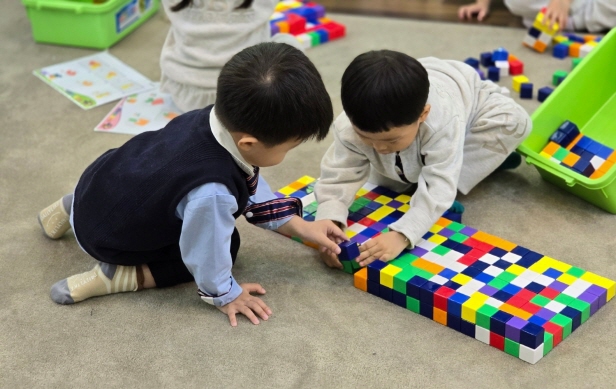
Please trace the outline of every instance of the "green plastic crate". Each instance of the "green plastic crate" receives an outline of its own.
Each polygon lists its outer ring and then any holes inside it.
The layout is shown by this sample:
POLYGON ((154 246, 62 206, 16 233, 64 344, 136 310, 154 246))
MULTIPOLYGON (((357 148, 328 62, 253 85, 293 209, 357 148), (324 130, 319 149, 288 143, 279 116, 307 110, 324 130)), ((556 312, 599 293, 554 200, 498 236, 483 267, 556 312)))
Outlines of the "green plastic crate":
POLYGON ((140 25, 157 11, 160 5, 159 0, 107 0, 98 3, 90 0, 21 0, 26 8, 28 17, 32 26, 33 39, 37 42, 102 49, 108 48, 120 40, 140 25))
POLYGON ((616 213, 616 168, 612 168, 608 173, 597 179, 590 179, 567 168, 556 164, 539 155, 551 136, 564 121, 569 120, 577 125, 582 133, 605 145, 616 149, 616 29, 613 29, 601 42, 565 79, 539 108, 532 114, 533 131, 517 150, 526 157, 527 163, 534 165, 544 179, 611 213, 616 213))

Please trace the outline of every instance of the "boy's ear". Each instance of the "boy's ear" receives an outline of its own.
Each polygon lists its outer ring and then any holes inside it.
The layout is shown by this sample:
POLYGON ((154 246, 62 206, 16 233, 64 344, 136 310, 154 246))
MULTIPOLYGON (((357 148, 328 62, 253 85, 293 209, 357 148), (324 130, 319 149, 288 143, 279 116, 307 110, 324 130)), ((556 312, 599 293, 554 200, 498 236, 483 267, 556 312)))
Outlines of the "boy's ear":
POLYGON ((258 139, 250 135, 246 134, 242 134, 237 141, 237 146, 239 150, 246 151, 250 151, 259 141, 258 139))
POLYGON ((422 113, 420 116, 419 120, 420 122, 424 122, 427 118, 429 114, 431 107, 431 105, 430 104, 426 104, 422 113))

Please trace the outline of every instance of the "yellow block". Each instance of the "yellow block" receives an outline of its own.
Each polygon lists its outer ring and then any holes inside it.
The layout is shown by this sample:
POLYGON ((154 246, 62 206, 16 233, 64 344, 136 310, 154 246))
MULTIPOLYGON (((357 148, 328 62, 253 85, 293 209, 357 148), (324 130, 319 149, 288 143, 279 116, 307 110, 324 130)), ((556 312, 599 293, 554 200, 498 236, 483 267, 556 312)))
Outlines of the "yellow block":
POLYGON ((569 40, 568 38, 562 35, 555 35, 553 39, 556 44, 557 42, 557 44, 565 42, 569 40))
POLYGON ((587 281, 607 289, 607 301, 611 300, 616 293, 616 283, 611 280, 597 275, 591 272, 585 272, 580 278, 587 281))
POLYGON ((458 273, 460 274, 455 275, 451 280, 461 285, 464 285, 468 283, 472 278, 464 274, 458 273))
POLYGON ((435 234, 442 230, 444 228, 438 225, 433 225, 429 230, 429 232, 431 232, 435 234))
POLYGON ((541 151, 539 155, 547 159, 550 159, 552 156, 544 151, 541 151))
POLYGON ((562 275, 557 278, 557 280, 564 283, 568 285, 571 285, 578 279, 570 274, 564 273, 562 275))
POLYGON ((387 206, 384 206, 368 215, 369 218, 376 221, 379 221, 390 214, 395 211, 395 209, 391 207, 387 206))
POLYGON ((488 297, 480 293, 477 293, 472 296, 467 301, 462 304, 462 319, 472 323, 476 323, 476 312, 482 307, 487 298, 488 297), (484 298, 480 296, 486 297, 484 298))
POLYGON ((512 79, 512 86, 513 90, 519 93, 521 88, 521 84, 530 82, 530 81, 526 76, 522 75, 517 75, 519 76, 514 76, 512 79))
POLYGON ((392 201, 393 199, 389 197, 382 195, 378 197, 374 200, 374 201, 384 205, 392 201))
POLYGON ((410 208, 411 207, 407 204, 404 204, 397 209, 402 212, 407 212, 410 208))
POLYGON ((408 203, 410 201, 411 197, 407 195, 401 194, 394 199, 403 203, 408 203))
POLYGON ((368 190, 364 188, 360 188, 355 196, 360 197, 366 194, 367 192, 368 194, 368 190))
POLYGON ((357 235, 357 233, 351 230, 347 229, 344 231, 348 238, 352 238, 353 236, 357 235))
POLYGON ((563 262, 557 260, 553 260, 551 263, 551 267, 559 271, 564 272, 568 271, 572 266, 563 262))
POLYGON ((533 22, 533 27, 537 28, 537 29, 550 35, 555 35, 558 31, 560 29, 558 23, 554 23, 551 28, 548 25, 544 24, 544 19, 545 15, 541 12, 537 14, 534 24, 533 22))
POLYGON ((389 288, 393 289, 393 279, 395 275, 399 273, 402 269, 396 266, 394 266, 390 264, 387 265, 387 266, 383 268, 380 272, 380 284, 389 288))
POLYGON ((304 176, 297 180, 297 181, 307 185, 315 181, 315 178, 308 176, 304 176))
POLYGON ((443 242, 447 241, 447 238, 443 236, 439 235, 434 235, 429 238, 428 237, 428 241, 432 242, 438 245, 442 244, 443 242))
POLYGON ((537 273, 543 274, 550 266, 548 262, 549 257, 544 257, 529 267, 528 269, 533 271, 537 273))
POLYGON ((513 264, 506 269, 506 270, 511 273, 517 275, 515 276, 520 276, 526 269, 516 264, 513 264))
POLYGON ((291 187, 287 186, 277 191, 279 192, 287 196, 288 196, 297 191, 297 190, 291 187))

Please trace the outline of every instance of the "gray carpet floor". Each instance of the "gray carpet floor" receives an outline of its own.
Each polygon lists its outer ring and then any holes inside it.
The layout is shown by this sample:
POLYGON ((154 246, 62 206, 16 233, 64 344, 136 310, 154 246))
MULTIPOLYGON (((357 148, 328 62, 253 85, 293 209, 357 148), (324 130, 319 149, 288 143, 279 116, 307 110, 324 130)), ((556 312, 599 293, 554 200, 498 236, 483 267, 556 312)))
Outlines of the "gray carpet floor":
MULTIPOLYGON (((71 233, 56 242, 43 237, 35 218, 38 211, 73 189, 83 169, 102 153, 125 142, 129 136, 97 133, 91 130, 112 107, 112 103, 85 112, 32 75, 32 70, 95 53, 84 49, 37 44, 32 41, 29 22, 21 2, 5 2, 0 17, 0 277, 0 388, 200 388, 251 387, 318 388, 322 387, 491 388, 613 388, 615 305, 610 303, 539 363, 533 366, 411 312, 353 288, 351 276, 322 266, 312 249, 240 221, 243 244, 234 273, 239 282, 260 282, 268 290, 265 300, 275 313, 269 321, 255 327, 243 318, 236 329, 229 326, 226 317, 197 298, 195 284, 98 298, 70 306, 58 306, 49 299, 49 288, 57 280, 91 268, 94 262, 79 249, 71 233)), ((464 223, 609 278, 616 278, 614 231, 615 217, 541 180, 535 168, 523 164, 518 170, 491 176, 461 200, 466 207, 464 223)), ((528 51, 520 43, 525 31, 517 29, 338 15, 330 15, 348 26, 348 37, 308 51, 324 79, 333 100, 336 114, 340 113, 339 82, 345 67, 355 56, 370 49, 387 48, 404 51, 416 57, 433 56, 460 60, 503 45, 526 62, 526 74, 538 87, 549 84, 554 70, 570 68, 570 63, 528 51)), ((160 13, 109 51, 154 81, 160 77, 158 59, 168 26, 160 13)), ((291 152, 283 164, 263 172, 273 188, 279 188, 303 175, 319 176, 319 160, 332 140, 308 143, 291 152)), ((535 100, 521 102, 530 113, 540 104, 535 100)))

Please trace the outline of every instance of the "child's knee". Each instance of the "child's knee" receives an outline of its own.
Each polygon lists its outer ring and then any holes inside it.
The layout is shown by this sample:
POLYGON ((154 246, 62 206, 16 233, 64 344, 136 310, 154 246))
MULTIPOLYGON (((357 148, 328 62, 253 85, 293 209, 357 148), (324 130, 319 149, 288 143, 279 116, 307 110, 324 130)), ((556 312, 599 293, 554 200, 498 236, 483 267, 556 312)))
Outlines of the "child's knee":
MULTIPOLYGON (((534 19, 538 11, 532 6, 533 0, 504 0, 504 3, 511 13, 521 17, 534 19)), ((547 6, 547 1, 545 3, 547 6)))

